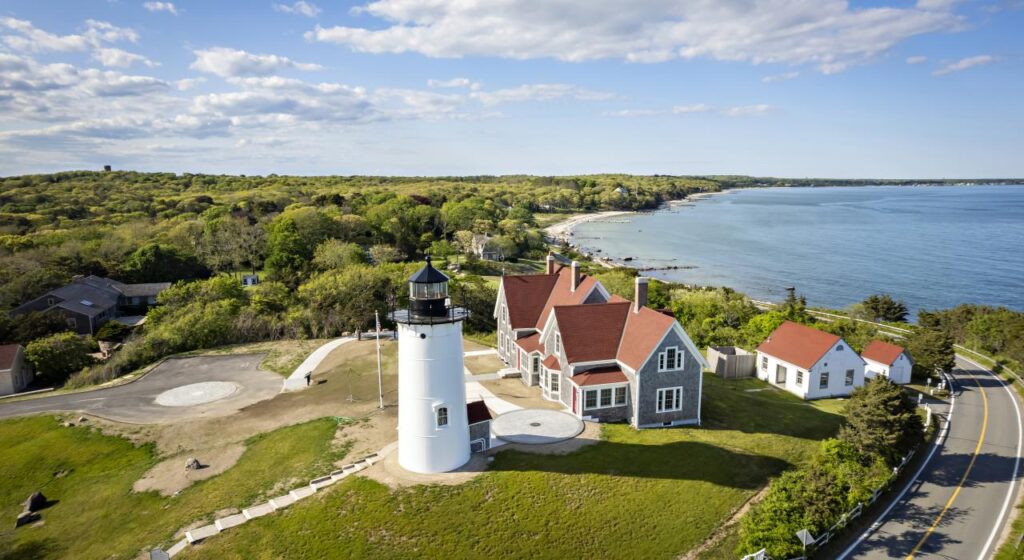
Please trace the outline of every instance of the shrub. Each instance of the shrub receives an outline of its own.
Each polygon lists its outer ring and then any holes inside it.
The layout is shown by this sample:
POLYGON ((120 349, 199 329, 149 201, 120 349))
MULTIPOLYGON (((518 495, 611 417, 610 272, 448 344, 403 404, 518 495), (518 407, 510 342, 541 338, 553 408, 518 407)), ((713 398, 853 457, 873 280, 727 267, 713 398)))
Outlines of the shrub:
POLYGON ((79 336, 71 332, 62 332, 33 341, 26 348, 26 359, 33 367, 38 377, 48 383, 63 383, 69 375, 80 370, 93 362, 93 358, 88 354, 95 350, 95 343, 90 339, 79 336))

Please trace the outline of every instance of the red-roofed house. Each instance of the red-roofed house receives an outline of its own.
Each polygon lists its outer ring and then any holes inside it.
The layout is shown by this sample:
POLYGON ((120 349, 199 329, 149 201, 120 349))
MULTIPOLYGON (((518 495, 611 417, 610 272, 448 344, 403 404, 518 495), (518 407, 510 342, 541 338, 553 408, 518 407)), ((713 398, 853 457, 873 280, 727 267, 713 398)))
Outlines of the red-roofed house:
POLYGON ((757 377, 805 399, 812 399, 845 396, 864 384, 865 362, 841 337, 786 320, 757 348, 758 358, 757 377))
POLYGON ((560 402, 578 417, 599 421, 627 421, 637 427, 655 427, 700 423, 701 371, 707 364, 679 323, 672 317, 646 307, 647 279, 637 278, 634 302, 609 294, 601 284, 592 278, 580 276, 575 262, 570 267, 558 266, 550 255, 546 275, 503 277, 495 310, 499 335, 499 355, 512 367, 518 369, 524 383, 539 386, 545 399, 560 402))
POLYGON ((870 378, 880 375, 889 378, 894 384, 910 384, 913 362, 912 358, 903 347, 895 345, 878 340, 874 340, 867 345, 861 354, 866 364, 865 377, 870 378))

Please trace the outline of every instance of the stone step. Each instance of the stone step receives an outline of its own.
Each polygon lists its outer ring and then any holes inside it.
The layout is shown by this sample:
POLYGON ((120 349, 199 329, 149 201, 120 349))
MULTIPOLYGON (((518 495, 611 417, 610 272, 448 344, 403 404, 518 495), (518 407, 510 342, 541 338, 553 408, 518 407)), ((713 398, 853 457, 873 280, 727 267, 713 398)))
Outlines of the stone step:
POLYGON ((249 519, 243 514, 237 514, 221 518, 215 521, 216 527, 221 531, 240 525, 245 523, 249 519))
POLYGON ((215 524, 211 524, 195 529, 186 532, 186 539, 190 544, 194 544, 219 533, 219 529, 215 524))

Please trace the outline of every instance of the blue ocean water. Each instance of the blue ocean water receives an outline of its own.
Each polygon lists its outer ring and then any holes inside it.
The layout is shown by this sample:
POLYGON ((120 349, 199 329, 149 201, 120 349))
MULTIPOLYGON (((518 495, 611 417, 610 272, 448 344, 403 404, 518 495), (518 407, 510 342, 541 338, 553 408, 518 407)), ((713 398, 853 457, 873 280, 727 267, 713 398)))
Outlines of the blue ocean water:
POLYGON ((733 287, 756 299, 781 300, 787 286, 796 286, 812 305, 841 309, 874 293, 889 293, 908 304, 912 311, 951 307, 961 303, 980 303, 1024 310, 1024 186, 992 186, 950 187, 891 187, 779 188, 736 190, 678 207, 578 225, 572 242, 606 257, 634 257, 630 265, 642 267, 678 266, 691 268, 646 273, 653 276, 691 284, 733 287))

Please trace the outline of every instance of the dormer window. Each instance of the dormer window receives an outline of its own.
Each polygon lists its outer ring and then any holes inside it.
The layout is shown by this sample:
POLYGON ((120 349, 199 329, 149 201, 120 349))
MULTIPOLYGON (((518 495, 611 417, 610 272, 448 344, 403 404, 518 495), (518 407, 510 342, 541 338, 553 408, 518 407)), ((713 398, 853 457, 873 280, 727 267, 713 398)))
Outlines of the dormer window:
POLYGON ((554 349, 554 353, 559 356, 561 356, 561 340, 560 333, 555 333, 554 349))
POLYGON ((658 364, 658 371, 673 371, 682 369, 683 365, 683 355, 681 351, 678 347, 670 347, 659 353, 658 364))

